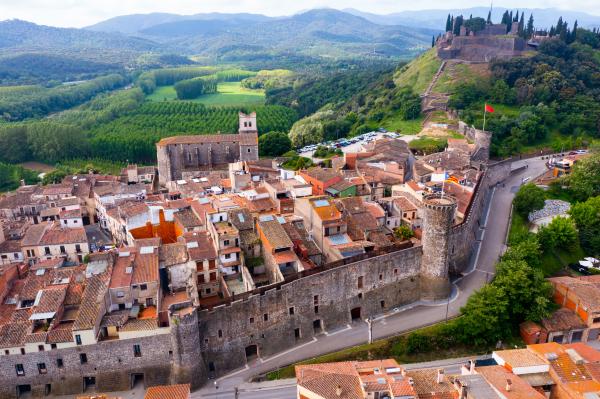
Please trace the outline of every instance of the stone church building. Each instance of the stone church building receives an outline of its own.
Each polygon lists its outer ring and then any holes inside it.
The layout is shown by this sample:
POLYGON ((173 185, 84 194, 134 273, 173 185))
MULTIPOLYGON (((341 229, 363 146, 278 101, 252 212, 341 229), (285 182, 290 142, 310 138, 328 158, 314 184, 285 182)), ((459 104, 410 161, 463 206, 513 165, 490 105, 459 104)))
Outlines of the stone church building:
POLYGON ((160 185, 164 185, 169 181, 177 180, 182 178, 182 172, 186 171, 220 169, 233 162, 258 160, 258 142, 257 119, 255 111, 249 115, 239 112, 239 129, 238 134, 212 134, 168 137, 161 140, 157 143, 157 154, 160 185))

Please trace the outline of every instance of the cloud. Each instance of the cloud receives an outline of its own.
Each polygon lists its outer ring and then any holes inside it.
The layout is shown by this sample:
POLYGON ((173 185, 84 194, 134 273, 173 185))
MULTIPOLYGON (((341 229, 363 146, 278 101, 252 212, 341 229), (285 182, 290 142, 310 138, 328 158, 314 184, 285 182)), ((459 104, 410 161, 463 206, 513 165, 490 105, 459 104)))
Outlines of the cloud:
MULTIPOLYGON (((180 14, 190 14, 210 12, 223 12, 227 13, 244 12, 259 13, 274 16, 291 14, 313 8, 331 7, 339 9, 354 8, 375 13, 389 13, 402 11, 423 9, 423 3, 406 0, 371 0, 367 2, 363 0, 303 0, 302 2, 274 0, 18 0, 0 0, 0 16, 4 19, 16 18, 47 25, 66 27, 83 27, 115 16, 139 13, 164 12, 180 14)), ((542 8, 555 7, 560 9, 584 11, 600 15, 600 2, 596 0, 530 0, 527 4, 528 8, 542 8)), ((467 8, 475 5, 472 0, 430 0, 427 4, 428 9, 467 8)), ((496 0, 494 5, 514 8, 523 7, 522 0, 496 0)))

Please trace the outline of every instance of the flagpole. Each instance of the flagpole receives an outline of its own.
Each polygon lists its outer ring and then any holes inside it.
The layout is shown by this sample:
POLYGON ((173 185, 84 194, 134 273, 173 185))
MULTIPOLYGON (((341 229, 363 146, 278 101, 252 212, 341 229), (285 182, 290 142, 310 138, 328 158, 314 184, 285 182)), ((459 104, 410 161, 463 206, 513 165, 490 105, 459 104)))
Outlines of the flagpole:
POLYGON ((486 120, 487 108, 487 104, 484 104, 484 114, 483 127, 483 131, 485 131, 486 120))

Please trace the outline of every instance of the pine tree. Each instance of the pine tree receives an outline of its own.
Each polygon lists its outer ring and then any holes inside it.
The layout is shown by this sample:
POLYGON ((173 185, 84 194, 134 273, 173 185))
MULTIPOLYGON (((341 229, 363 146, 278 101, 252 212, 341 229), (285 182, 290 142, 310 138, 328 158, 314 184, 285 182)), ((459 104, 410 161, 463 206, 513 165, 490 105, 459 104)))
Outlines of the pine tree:
POLYGON ((452 19, 450 14, 449 13, 447 19, 446 23, 446 27, 445 31, 448 32, 452 30, 452 19))
POLYGON ((577 37, 578 22, 576 19, 573 26, 573 30, 572 30, 570 42, 572 43, 576 41, 577 37))
POLYGON ((435 36, 436 35, 432 36, 432 42, 431 47, 433 48, 435 45, 435 36))
POLYGON ((549 33, 549 36, 552 37, 556 35, 556 30, 554 26, 551 26, 549 33))
POLYGON ((534 32, 534 19, 532 14, 531 14, 527 24, 526 32, 526 36, 527 38, 531 38, 533 36, 534 32))
POLYGON ((460 35, 460 29, 463 23, 464 19, 462 15, 460 15, 455 18, 453 32, 456 36, 460 35))
POLYGON ((509 23, 508 18, 509 20, 509 15, 507 9, 502 16, 501 24, 505 24, 508 25, 509 23))
POLYGON ((488 13, 487 20, 487 24, 492 24, 491 15, 491 9, 488 13))
POLYGON ((557 23, 555 32, 557 36, 558 35, 561 35, 563 30, 563 21, 562 16, 560 16, 557 23))

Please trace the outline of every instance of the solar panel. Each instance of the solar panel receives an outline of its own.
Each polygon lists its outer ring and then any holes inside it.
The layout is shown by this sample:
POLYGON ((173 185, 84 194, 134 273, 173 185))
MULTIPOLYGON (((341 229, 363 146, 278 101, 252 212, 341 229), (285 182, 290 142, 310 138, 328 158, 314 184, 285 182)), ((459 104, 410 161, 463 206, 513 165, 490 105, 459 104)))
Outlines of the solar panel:
POLYGON ((152 254, 154 252, 154 248, 151 246, 140 247, 140 254, 152 254))
POLYGON ((237 214, 239 215, 237 215, 240 222, 243 223, 245 222, 245 219, 243 214, 239 213, 237 214))
POLYGON ((314 202, 314 206, 317 207, 322 207, 329 206, 329 202, 326 200, 318 200, 314 202))
POLYGON ((280 224, 285 224, 285 218, 280 216, 277 216, 277 219, 280 224))
POLYGON ((259 220, 264 222, 265 221, 273 221, 274 219, 272 215, 261 215, 263 216, 259 216, 259 220))
POLYGON ((198 248, 198 242, 194 241, 190 242, 189 241, 186 245, 188 249, 194 248, 198 248))

